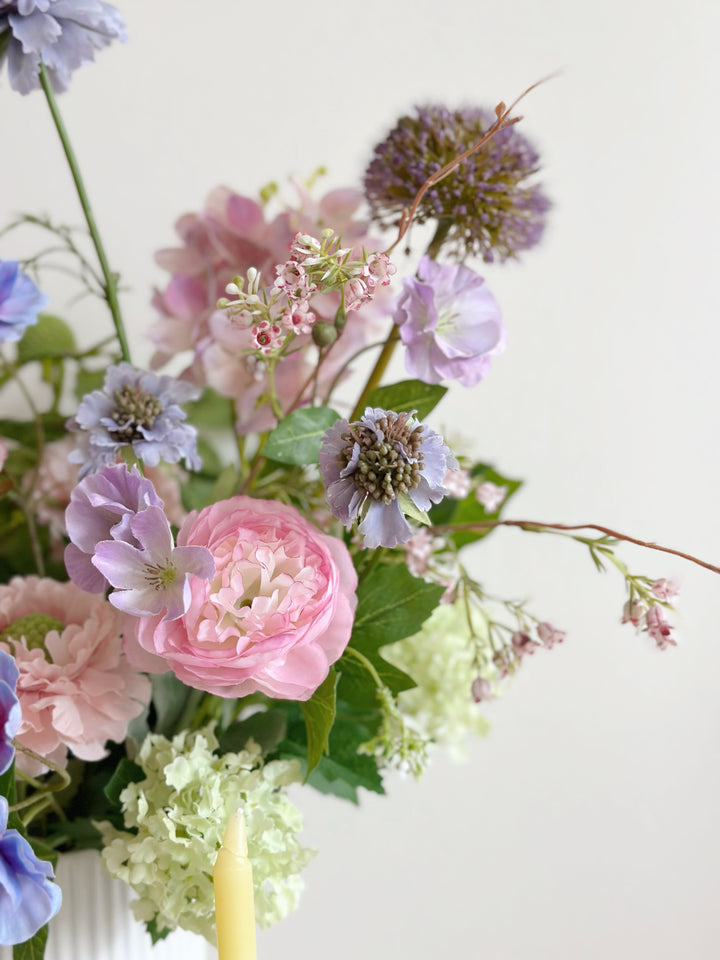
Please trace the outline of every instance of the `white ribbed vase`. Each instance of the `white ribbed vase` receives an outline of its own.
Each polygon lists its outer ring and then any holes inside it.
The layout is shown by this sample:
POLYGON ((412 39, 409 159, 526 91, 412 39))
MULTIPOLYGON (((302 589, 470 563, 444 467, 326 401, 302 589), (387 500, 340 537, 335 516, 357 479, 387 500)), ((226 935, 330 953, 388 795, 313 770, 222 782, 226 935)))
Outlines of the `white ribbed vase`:
MULTIPOLYGON (((63 904, 59 913, 51 922, 45 960, 216 960, 218 954, 203 938, 185 931, 176 931, 154 946, 143 925, 134 920, 129 904, 133 894, 127 885, 110 877, 102 865, 99 855, 93 851, 82 851, 61 856, 56 876, 63 892, 63 904)), ((13 948, 0 948, 0 960, 11 960, 13 948)))

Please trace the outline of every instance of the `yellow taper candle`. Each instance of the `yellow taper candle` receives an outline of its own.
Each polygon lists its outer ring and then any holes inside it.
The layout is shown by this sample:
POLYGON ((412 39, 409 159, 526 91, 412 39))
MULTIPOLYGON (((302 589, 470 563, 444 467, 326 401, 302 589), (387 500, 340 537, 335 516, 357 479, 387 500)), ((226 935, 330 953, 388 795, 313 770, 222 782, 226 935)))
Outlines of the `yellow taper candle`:
POLYGON ((215 902, 215 910, 219 960, 256 960, 256 949, 252 870, 251 862, 248 858, 245 820, 242 810, 238 810, 229 817, 221 848, 218 853, 213 875, 215 902))

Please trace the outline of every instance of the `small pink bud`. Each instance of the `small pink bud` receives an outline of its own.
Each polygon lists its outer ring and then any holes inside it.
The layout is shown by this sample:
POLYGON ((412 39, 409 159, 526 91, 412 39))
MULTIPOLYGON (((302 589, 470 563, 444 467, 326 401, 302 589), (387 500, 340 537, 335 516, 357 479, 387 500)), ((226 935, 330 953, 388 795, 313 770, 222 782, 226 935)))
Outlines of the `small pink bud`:
POLYGON ((543 622, 538 624, 537 631, 539 639, 548 649, 552 649, 555 644, 562 643, 565 639, 566 633, 556 628, 550 622, 543 622))
POLYGON ((487 679, 478 676, 473 682, 471 689, 472 696, 475 702, 478 703, 494 699, 494 697, 491 685, 487 679))

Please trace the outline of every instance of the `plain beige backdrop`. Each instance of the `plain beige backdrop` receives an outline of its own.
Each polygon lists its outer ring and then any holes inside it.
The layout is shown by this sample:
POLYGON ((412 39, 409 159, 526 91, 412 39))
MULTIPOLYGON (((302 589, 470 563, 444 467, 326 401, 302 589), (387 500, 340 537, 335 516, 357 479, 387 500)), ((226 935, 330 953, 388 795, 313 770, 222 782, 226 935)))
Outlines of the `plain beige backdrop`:
MULTIPOLYGON (((720 562, 718 423, 718 115, 720 7, 709 0, 680 3, 616 0, 588 6, 567 0, 492 2, 367 0, 362 4, 164 0, 123 0, 131 41, 101 53, 96 64, 79 71, 62 103, 113 263, 130 289, 122 298, 139 361, 150 357, 142 332, 152 319, 150 288, 164 282, 152 252, 173 242, 172 223, 220 182, 251 194, 267 181, 328 166, 330 185, 357 183, 374 143, 402 112, 423 101, 494 106, 557 68, 563 73, 527 98, 522 129, 541 149, 546 187, 555 204, 544 244, 517 263, 483 271, 504 309, 510 343, 488 379, 470 395, 458 388, 437 414, 439 426, 462 424, 478 455, 528 482, 513 502, 512 516, 538 520, 601 523, 720 562)), ((308 843, 318 847, 300 912, 258 939, 261 960, 486 958, 490 960, 716 960, 719 936, 720 577, 677 560, 628 547, 622 554, 635 572, 678 576, 683 586, 678 624, 681 647, 662 655, 619 623, 624 584, 613 572, 599 577, 581 546, 509 530, 492 536, 475 554, 472 567, 491 593, 533 600, 533 609, 569 632, 565 646, 531 660, 487 713, 493 727, 486 741, 472 743, 464 766, 440 754, 421 784, 390 776, 387 798, 364 796, 360 809, 299 789, 308 843)), ((21 97, 0 81, 0 221, 23 209, 77 224, 80 218, 42 95, 21 97)), ((106 320, 102 310, 82 302, 72 316, 95 333, 106 320)), ((174 960, 202 956, 197 949, 174 948, 174 960)), ((65 310, 59 281, 52 309, 65 310)), ((5 238, 0 257, 20 255, 5 238)))

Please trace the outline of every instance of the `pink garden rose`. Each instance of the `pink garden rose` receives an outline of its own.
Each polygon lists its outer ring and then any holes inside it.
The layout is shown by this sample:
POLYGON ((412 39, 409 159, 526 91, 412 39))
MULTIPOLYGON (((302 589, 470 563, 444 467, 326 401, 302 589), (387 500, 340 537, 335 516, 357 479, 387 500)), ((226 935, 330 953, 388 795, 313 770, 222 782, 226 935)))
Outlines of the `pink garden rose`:
POLYGON ((148 670, 170 669, 187 685, 224 697, 241 697, 259 691, 273 698, 307 700, 327 676, 330 665, 340 657, 350 638, 356 602, 357 577, 348 551, 339 539, 323 534, 292 507, 271 501, 239 496, 215 503, 189 516, 178 534, 178 544, 207 546, 215 561, 216 575, 211 581, 189 577, 192 597, 188 611, 176 621, 163 621, 160 616, 139 618, 136 622, 136 638, 141 650, 133 651, 127 643, 128 656, 148 670))
MULTIPOLYGON (((121 742, 125 738, 129 721, 141 713, 151 694, 149 681, 130 667, 122 651, 121 629, 122 615, 103 598, 86 592, 69 582, 61 583, 48 578, 15 577, 6 585, 0 586, 0 648, 13 655, 19 671, 17 694, 22 712, 22 719, 17 736, 19 742, 62 767, 66 764, 68 747, 81 760, 97 760, 106 755, 105 741, 121 742)), ((32 776, 43 772, 48 768, 18 750, 15 757, 18 768, 32 776)))

